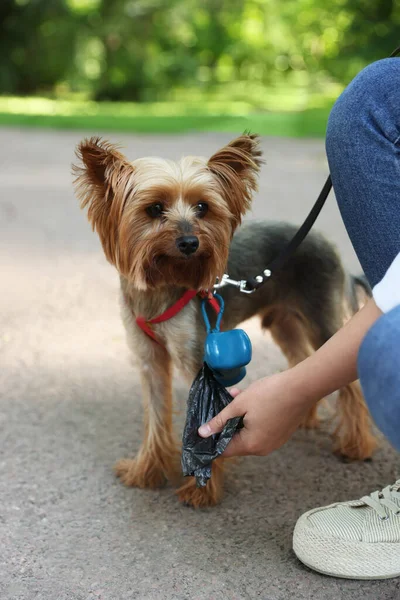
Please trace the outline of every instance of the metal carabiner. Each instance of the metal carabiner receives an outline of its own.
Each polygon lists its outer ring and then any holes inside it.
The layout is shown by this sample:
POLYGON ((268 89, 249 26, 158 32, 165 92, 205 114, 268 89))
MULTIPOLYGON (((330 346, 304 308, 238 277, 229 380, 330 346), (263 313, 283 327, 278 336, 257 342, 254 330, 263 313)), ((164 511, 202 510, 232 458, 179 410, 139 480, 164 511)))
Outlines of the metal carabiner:
POLYGON ((228 274, 223 274, 223 275, 220 281, 219 281, 218 277, 216 282, 213 286, 214 290, 220 289, 229 285, 233 286, 234 287, 240 288, 240 283, 242 282, 235 280, 231 279, 228 274))
POLYGON ((230 278, 228 274, 223 274, 221 281, 217 280, 213 287, 214 291, 220 289, 229 285, 236 288, 241 292, 247 294, 251 294, 255 292, 257 288, 249 289, 251 290, 246 289, 248 284, 246 280, 235 280, 230 278))
POLYGON ((247 289, 246 288, 248 284, 249 283, 245 280, 241 280, 239 283, 240 285, 239 290, 240 288, 240 292, 247 294, 253 294, 256 290, 256 288, 253 288, 249 290, 247 289))

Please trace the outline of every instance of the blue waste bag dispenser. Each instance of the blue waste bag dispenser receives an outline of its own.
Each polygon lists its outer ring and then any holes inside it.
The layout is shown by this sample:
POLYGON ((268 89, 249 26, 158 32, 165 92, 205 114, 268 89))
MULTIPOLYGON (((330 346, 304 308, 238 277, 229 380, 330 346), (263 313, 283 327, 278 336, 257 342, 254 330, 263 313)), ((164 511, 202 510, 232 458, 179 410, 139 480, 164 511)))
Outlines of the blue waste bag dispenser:
POLYGON ((207 300, 203 300, 202 305, 202 312, 207 331, 207 334, 204 347, 204 360, 212 371, 217 381, 226 387, 234 386, 241 381, 246 375, 246 366, 251 361, 252 355, 252 349, 251 342, 245 331, 241 329, 237 329, 220 332, 220 326, 224 311, 224 303, 223 298, 219 295, 214 295, 220 306, 220 311, 217 318, 215 327, 212 331, 206 310, 207 300))

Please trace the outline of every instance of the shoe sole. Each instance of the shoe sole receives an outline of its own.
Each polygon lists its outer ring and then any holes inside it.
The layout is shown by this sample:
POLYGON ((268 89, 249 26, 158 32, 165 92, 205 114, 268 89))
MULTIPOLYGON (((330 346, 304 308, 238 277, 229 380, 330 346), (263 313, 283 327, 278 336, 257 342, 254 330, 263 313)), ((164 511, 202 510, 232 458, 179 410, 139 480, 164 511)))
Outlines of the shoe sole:
POLYGON ((293 549, 296 556, 304 565, 313 570, 328 576, 347 579, 368 580, 388 579, 400 577, 400 543, 377 543, 355 542, 321 535, 318 531, 307 525, 307 519, 305 514, 296 525, 293 536, 293 549))
POLYGON ((330 577, 353 580, 382 580, 395 578, 400 577, 400 573, 396 574, 385 575, 375 576, 354 576, 343 574, 333 573, 319 569, 309 564, 303 559, 298 556, 295 551, 295 554, 299 561, 305 566, 311 570, 330 577))

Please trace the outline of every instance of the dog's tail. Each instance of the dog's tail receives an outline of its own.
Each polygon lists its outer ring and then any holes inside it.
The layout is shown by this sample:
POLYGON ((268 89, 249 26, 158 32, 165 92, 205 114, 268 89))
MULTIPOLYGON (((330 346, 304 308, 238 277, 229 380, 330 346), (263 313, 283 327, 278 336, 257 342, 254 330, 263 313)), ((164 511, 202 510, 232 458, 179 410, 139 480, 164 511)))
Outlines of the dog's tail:
POLYGON ((372 295, 372 290, 366 277, 364 273, 360 275, 356 276, 350 275, 348 279, 348 294, 347 294, 350 307, 353 315, 359 310, 360 310, 372 295))

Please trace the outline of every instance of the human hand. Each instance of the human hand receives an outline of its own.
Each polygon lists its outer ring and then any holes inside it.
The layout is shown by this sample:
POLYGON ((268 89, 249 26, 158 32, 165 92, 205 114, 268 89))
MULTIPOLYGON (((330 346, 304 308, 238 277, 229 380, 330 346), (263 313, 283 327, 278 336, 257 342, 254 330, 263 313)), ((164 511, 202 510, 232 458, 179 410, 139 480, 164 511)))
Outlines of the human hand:
POLYGON ((254 382, 243 392, 235 388, 230 392, 235 398, 229 405, 210 421, 199 429, 199 434, 204 438, 221 431, 229 419, 239 416, 244 416, 244 427, 236 433, 223 454, 224 457, 246 455, 266 455, 282 446, 291 437, 314 402, 307 397, 296 383, 290 370, 254 382))
POLYGON ((211 421, 199 428, 199 435, 207 437, 222 430, 227 420, 239 416, 244 416, 244 427, 232 439, 223 455, 227 457, 238 455, 265 455, 279 448, 290 438, 312 406, 320 399, 357 379, 357 358, 360 345, 367 331, 382 314, 374 300, 370 299, 362 310, 355 314, 349 322, 312 355, 297 365, 284 372, 256 381, 243 392, 239 393, 233 401, 211 421))

